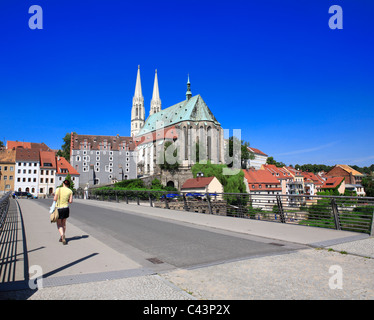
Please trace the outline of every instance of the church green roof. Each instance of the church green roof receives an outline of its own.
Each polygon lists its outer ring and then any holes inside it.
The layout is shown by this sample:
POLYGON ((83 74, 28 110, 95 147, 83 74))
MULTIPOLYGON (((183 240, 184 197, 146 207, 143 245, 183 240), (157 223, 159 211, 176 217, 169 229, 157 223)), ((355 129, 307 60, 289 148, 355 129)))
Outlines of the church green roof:
POLYGON ((156 130, 156 123, 159 129, 162 123, 164 128, 178 123, 184 121, 189 121, 193 122, 202 121, 207 121, 212 122, 217 125, 220 125, 200 95, 196 95, 188 100, 183 101, 151 115, 147 119, 143 127, 136 136, 140 136, 156 130))

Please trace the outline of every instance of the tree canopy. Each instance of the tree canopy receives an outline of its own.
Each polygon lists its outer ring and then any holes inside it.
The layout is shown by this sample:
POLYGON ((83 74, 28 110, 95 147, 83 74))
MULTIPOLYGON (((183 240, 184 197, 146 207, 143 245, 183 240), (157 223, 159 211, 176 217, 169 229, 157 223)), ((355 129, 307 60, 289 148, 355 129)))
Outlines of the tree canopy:
POLYGON ((205 164, 196 163, 191 169, 193 176, 196 177, 198 172, 202 172, 204 175, 204 177, 210 177, 215 176, 220 182, 223 186, 225 193, 246 193, 246 187, 244 183, 244 174, 241 169, 237 174, 233 175, 228 175, 224 174, 224 169, 229 167, 224 164, 211 164, 209 161, 205 164))
POLYGON ((64 143, 61 147, 62 148, 58 150, 57 155, 63 157, 70 163, 70 156, 71 138, 71 133, 67 133, 63 139, 64 143))

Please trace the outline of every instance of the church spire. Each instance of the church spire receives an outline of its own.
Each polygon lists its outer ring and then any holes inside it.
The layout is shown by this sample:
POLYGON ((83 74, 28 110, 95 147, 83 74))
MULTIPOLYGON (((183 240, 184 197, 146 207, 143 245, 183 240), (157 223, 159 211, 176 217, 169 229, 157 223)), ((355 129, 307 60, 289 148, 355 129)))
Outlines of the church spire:
POLYGON ((192 96, 191 90, 190 87, 190 83, 189 74, 188 74, 187 89, 186 95, 186 99, 189 100, 192 96))
POLYGON ((145 120, 145 116, 144 99, 142 93, 141 85, 140 72, 140 66, 138 66, 137 76, 134 96, 133 99, 132 109, 131 116, 131 135, 132 137, 136 135, 144 125, 145 120))
POLYGON ((141 85, 140 72, 140 65, 138 65, 138 69, 136 82, 134 98, 136 97, 137 98, 143 98, 142 93, 141 85))
POLYGON ((151 102, 150 115, 151 115, 157 112, 161 111, 161 101, 159 91, 158 81, 157 72, 157 68, 155 71, 155 77, 154 82, 153 93, 151 102))

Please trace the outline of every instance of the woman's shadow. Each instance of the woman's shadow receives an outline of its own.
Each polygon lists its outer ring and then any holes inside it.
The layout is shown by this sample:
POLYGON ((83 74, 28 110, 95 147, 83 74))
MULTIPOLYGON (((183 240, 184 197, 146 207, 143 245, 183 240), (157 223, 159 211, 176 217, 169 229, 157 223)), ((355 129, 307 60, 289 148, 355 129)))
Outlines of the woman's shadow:
POLYGON ((83 235, 81 236, 77 236, 66 238, 67 243, 68 242, 78 240, 84 239, 89 237, 89 235, 83 235))

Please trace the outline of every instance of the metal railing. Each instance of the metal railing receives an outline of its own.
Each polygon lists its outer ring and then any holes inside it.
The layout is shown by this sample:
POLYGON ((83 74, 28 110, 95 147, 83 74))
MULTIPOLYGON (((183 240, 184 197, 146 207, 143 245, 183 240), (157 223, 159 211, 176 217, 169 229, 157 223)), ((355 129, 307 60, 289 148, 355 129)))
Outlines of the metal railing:
POLYGON ((308 226, 319 227, 365 233, 373 235, 374 231, 374 197, 323 196, 298 195, 256 194, 224 193, 199 193, 135 190, 109 190, 91 189, 85 192, 76 193, 76 197, 106 201, 124 202, 128 204, 133 204, 185 211, 228 216, 308 226))
POLYGON ((1 197, 0 202, 0 234, 1 232, 8 212, 10 201, 9 201, 11 193, 12 192, 7 192, 1 197))

